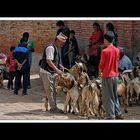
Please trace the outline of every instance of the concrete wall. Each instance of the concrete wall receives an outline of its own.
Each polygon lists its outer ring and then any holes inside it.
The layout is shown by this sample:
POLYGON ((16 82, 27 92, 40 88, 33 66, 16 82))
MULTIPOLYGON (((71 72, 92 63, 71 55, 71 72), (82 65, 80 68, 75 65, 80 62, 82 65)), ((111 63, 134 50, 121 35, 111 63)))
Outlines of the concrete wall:
POLYGON ((38 66, 40 58, 41 58, 41 53, 33 53, 32 59, 33 58, 31 69, 32 72, 34 73, 39 72, 39 66, 38 66))

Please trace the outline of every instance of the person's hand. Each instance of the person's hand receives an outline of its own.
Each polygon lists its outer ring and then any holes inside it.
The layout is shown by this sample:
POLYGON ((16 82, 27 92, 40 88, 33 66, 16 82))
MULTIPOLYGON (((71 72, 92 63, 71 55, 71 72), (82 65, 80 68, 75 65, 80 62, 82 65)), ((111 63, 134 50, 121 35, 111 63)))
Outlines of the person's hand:
POLYGON ((62 71, 58 69, 56 72, 58 75, 63 75, 63 72, 62 71))
POLYGON ((17 70, 21 70, 21 69, 23 65, 19 63, 18 62, 18 66, 17 70))
POLYGON ((99 71, 98 76, 101 77, 102 77, 102 72, 99 71))
POLYGON ((60 68, 62 72, 64 72, 64 68, 61 64, 60 67, 60 68))

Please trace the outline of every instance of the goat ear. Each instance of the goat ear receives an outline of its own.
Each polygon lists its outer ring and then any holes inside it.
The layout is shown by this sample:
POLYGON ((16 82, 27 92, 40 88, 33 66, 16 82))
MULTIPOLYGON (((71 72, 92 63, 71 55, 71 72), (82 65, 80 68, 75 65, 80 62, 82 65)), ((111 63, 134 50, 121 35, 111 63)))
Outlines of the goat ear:
POLYGON ((97 80, 95 80, 96 84, 98 89, 100 90, 102 86, 100 82, 97 80))
POLYGON ((102 85, 98 83, 97 86, 98 89, 100 90, 102 87, 102 85))
POLYGON ((89 77, 86 73, 86 78, 87 84, 90 80, 89 77))

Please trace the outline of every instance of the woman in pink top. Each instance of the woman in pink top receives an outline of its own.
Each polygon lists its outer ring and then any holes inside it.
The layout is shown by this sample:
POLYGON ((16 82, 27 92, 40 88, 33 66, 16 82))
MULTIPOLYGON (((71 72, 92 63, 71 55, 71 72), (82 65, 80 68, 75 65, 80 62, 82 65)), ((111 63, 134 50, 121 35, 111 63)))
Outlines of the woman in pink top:
POLYGON ((6 61, 6 63, 9 68, 9 78, 8 82, 7 87, 9 90, 11 88, 13 91, 13 82, 15 75, 16 69, 16 65, 15 61, 13 57, 13 52, 15 48, 14 46, 11 46, 10 51, 11 52, 9 56, 6 61))
POLYGON ((87 51, 87 52, 89 56, 89 60, 88 65, 89 63, 88 69, 88 73, 90 77, 91 80, 93 76, 96 77, 98 77, 98 67, 100 59, 100 54, 101 50, 100 45, 102 42, 102 40, 103 34, 99 24, 95 22, 94 24, 93 22, 93 26, 94 32, 93 30, 92 34, 89 39, 89 47, 87 51))

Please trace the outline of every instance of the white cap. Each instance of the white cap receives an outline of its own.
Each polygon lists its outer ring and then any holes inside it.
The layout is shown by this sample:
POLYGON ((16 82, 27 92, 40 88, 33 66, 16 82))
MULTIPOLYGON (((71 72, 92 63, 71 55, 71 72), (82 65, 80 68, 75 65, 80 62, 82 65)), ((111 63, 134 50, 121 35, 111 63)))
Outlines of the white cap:
POLYGON ((61 31, 59 34, 59 35, 56 36, 56 38, 63 42, 65 42, 67 38, 61 31))

